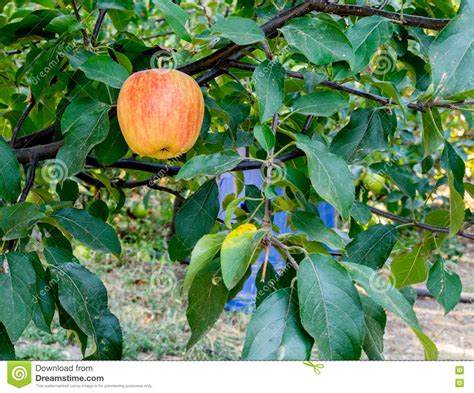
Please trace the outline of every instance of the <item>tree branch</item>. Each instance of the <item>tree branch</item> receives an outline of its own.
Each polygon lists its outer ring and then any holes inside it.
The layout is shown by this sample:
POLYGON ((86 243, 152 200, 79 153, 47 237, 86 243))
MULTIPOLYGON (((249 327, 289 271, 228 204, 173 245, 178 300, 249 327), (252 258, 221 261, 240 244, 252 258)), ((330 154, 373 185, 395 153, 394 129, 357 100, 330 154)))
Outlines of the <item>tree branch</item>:
POLYGON ((30 167, 28 171, 28 174, 25 186, 19 198, 18 203, 20 203, 25 202, 28 195, 34 183, 36 171, 37 161, 35 156, 34 155, 31 159, 30 163, 30 167))
MULTIPOLYGON (((343 16, 361 16, 361 17, 378 15, 404 25, 424 28, 438 30, 442 29, 449 21, 449 19, 438 19, 406 14, 402 16, 397 13, 389 12, 370 7, 360 6, 332 4, 326 1, 310 0, 280 13, 277 16, 260 26, 267 37, 274 35, 285 23, 291 19, 302 16, 313 11, 333 14, 343 16)), ((180 71, 192 75, 209 69, 218 67, 227 59, 245 49, 249 49, 253 47, 252 45, 246 46, 241 46, 233 43, 203 58, 179 68, 180 71)))
MULTIPOLYGON (((449 229, 447 228, 431 225, 423 223, 410 219, 392 214, 378 209, 374 207, 369 206, 370 210, 375 214, 389 219, 395 221, 400 222, 405 224, 409 224, 420 229, 432 232, 449 233, 449 229)), ((456 236, 458 236, 472 240, 474 240, 474 234, 469 234, 463 231, 459 231, 456 236)))
MULTIPOLYGON (((84 46, 87 48, 89 48, 91 43, 86 29, 85 28, 81 28, 81 31, 83 36, 84 46)), ((71 2, 76 19, 79 23, 81 23, 81 19, 75 0, 71 0, 71 2)))
POLYGON ((107 13, 108 9, 100 9, 99 12, 99 14, 95 25, 93 30, 92 39, 92 44, 95 46, 97 38, 100 32, 101 27, 103 23, 105 17, 107 13))
POLYGON ((18 135, 26 119, 33 108, 34 108, 35 104, 35 100, 33 96, 31 96, 28 104, 24 110, 21 116, 13 131, 13 133, 10 142, 10 146, 14 147, 17 140, 18 135))

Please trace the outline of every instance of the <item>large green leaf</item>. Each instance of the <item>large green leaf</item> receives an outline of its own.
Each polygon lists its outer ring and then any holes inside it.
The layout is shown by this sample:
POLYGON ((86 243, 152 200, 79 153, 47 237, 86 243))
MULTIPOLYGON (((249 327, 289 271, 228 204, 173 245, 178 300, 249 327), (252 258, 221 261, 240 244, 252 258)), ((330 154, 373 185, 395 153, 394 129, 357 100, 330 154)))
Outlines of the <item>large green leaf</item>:
POLYGON ((298 271, 298 291, 301 319, 304 329, 316 340, 319 356, 324 360, 344 360, 359 359, 364 339, 364 315, 359 296, 346 270, 329 256, 320 254, 313 254, 303 260, 298 271))
POLYGON ((240 281, 245 274, 249 266, 257 255, 256 253, 260 248, 260 244, 266 232, 262 230, 258 230, 258 231, 235 234, 231 232, 224 240, 221 251, 221 258, 222 274, 224 282, 227 288, 230 289, 234 288, 240 281))
POLYGON ((350 41, 346 36, 338 24, 329 20, 320 20, 307 17, 295 19, 280 29, 283 33, 289 45, 293 46, 305 55, 311 63, 318 65, 327 65, 336 61, 346 61, 352 65, 354 58, 353 48, 350 41))
POLYGON ((383 339, 385 328, 387 318, 384 309, 367 296, 361 296, 361 300, 364 312, 365 330, 365 337, 363 347, 364 352, 365 352, 370 360, 383 360, 383 339))
POLYGON ((51 323, 53 319, 55 311, 55 306, 49 278, 43 267, 41 262, 36 254, 30 254, 32 265, 36 275, 36 295, 34 301, 34 310, 32 318, 36 326, 47 333, 51 334, 51 323))
POLYGON ((185 278, 183 285, 183 292, 187 293, 197 273, 206 266, 212 262, 219 251, 226 236, 226 232, 221 232, 221 233, 205 235, 198 241, 193 250, 191 256, 191 260, 185 278))
POLYGON ((98 56, 93 56, 89 58, 78 67, 78 68, 84 72, 87 78, 104 83, 109 86, 118 89, 121 87, 129 75, 128 71, 123 66, 112 60, 110 56, 100 55, 98 56))
POLYGON ((0 275, 0 321, 5 327, 11 342, 16 342, 19 338, 32 319, 34 307, 34 297, 36 294, 35 282, 36 282, 35 272, 32 266, 31 256, 26 253, 9 252, 0 257, 1 263, 5 263, 8 267, 8 271, 0 275))
POLYGON ((299 310, 296 292, 293 288, 284 288, 278 290, 266 298, 257 309, 250 322, 247 328, 246 336, 242 356, 244 360, 306 360, 310 357, 313 344, 313 339, 306 333, 301 324, 299 314, 299 310))
POLYGON ((449 211, 450 220, 449 225, 449 235, 452 236, 456 235, 461 228, 464 222, 465 214, 465 208, 463 195, 459 193, 455 186, 454 178, 449 172, 448 174, 449 190, 450 194, 449 211))
POLYGON ((248 45, 265 39, 265 36, 261 28, 251 19, 234 16, 231 16, 216 22, 211 28, 211 32, 228 39, 239 45, 248 45))
POLYGON ((397 123, 395 114, 390 115, 387 111, 377 108, 367 108, 365 109, 356 109, 351 115, 349 124, 336 134, 331 143, 330 151, 339 156, 343 157, 346 161, 350 161, 357 157, 362 157, 373 151, 387 148, 389 137, 395 132, 397 123))
POLYGON ((25 203, 20 203, 10 206, 0 208, 0 235, 3 240, 11 240, 30 236, 32 227, 39 220, 44 217, 44 214, 37 205, 29 202, 23 202, 25 203))
POLYGON ((395 288, 387 281, 382 282, 382 277, 374 270, 369 267, 357 264, 349 263, 345 263, 353 280, 362 287, 370 298, 385 309, 393 313, 402 319, 410 326, 421 342, 425 350, 425 360, 436 360, 438 356, 438 351, 434 343, 422 331, 420 324, 412 307, 403 294, 395 288))
POLYGON ((186 22, 189 20, 189 16, 179 5, 175 4, 170 0, 153 0, 153 1, 164 15, 166 21, 171 27, 178 36, 185 41, 192 42, 192 39, 187 30, 185 26, 186 22))
POLYGON ((463 180, 465 173, 465 164, 463 160, 457 152, 449 142, 445 140, 445 146, 442 153, 440 162, 442 168, 452 173, 453 186, 460 195, 464 195, 464 185, 463 180))
POLYGON ((460 299, 462 290, 462 284, 458 275, 454 272, 446 269, 445 264, 442 258, 439 258, 429 271, 429 276, 427 282, 427 288, 437 301, 444 309, 446 314, 448 313, 456 306, 460 299))
POLYGON ((349 101, 347 95, 339 92, 323 90, 321 91, 317 91, 301 97, 294 103, 293 108, 294 111, 302 114, 325 117, 329 117, 345 108, 349 106, 349 101))
POLYGON ((285 71, 281 64, 275 61, 266 60, 259 64, 252 75, 252 79, 255 89, 259 108, 260 120, 265 121, 279 110, 283 103, 284 95, 284 87, 285 71))
POLYGON ((433 81, 438 95, 444 97, 449 97, 464 94, 472 95, 474 92, 474 70, 472 66, 474 62, 474 11, 467 9, 457 16, 443 29, 430 46, 429 50, 430 62, 432 67, 433 81))
POLYGON ((1 136, 0 139, 0 197, 8 202, 15 203, 21 192, 21 178, 19 166, 16 156, 11 148, 1 136))
POLYGON ((388 40, 392 36, 393 30, 391 22, 384 18, 379 16, 361 18, 348 30, 347 35, 354 48, 355 54, 355 59, 353 68, 353 72, 357 73, 364 69, 369 63, 372 56, 378 48, 388 40))
POLYGON ((270 153, 276 143, 276 138, 271 129, 268 125, 259 123, 254 126, 254 130, 253 130, 255 138, 258 142, 265 150, 268 153, 270 153))
POLYGON ((208 155, 199 155, 194 157, 187 161, 179 171, 176 177, 176 181, 183 180, 189 180, 197 176, 212 176, 221 174, 230 170, 246 158, 232 151, 224 151, 208 155))
POLYGON ((329 228, 327 228, 322 220, 314 213, 303 211, 296 211, 291 214, 291 220, 297 230, 301 231, 308 236, 308 240, 320 242, 325 244, 332 249, 337 250, 345 249, 345 244, 339 235, 329 228))
POLYGON ((68 232, 76 239, 92 249, 105 252, 110 252, 119 255, 121 251, 120 243, 114 230, 111 226, 100 219, 93 216, 85 210, 72 208, 63 208, 52 215, 53 218, 68 232))
POLYGON ((188 322, 192 331, 192 335, 188 342, 187 347, 189 349, 212 328, 222 312, 227 301, 229 292, 223 282, 221 274, 220 260, 216 259, 211 263, 203 267, 197 272, 189 290, 189 303, 186 313, 188 322))
POLYGON ((426 279, 428 271, 427 262, 427 251, 423 242, 413 248, 413 249, 410 253, 406 254, 405 253, 393 259, 391 266, 391 271, 395 279, 395 287, 401 288, 424 281, 426 279))
POLYGON ((426 155, 435 153, 444 141, 444 133, 442 127, 442 123, 438 108, 430 108, 423 112, 422 115, 423 132, 422 135, 422 142, 424 150, 424 154, 426 155))
POLYGON ((202 185, 199 190, 187 199, 180 208, 176 216, 175 224, 177 237, 184 246, 188 249, 192 249, 199 239, 206 234, 210 232, 216 221, 219 210, 218 189, 216 180, 210 180, 202 185))
POLYGON ((314 188, 319 195, 334 206, 338 212, 342 215, 343 219, 347 219, 354 201, 355 192, 352 175, 345 161, 341 158, 329 152, 327 148, 322 143, 312 140, 302 135, 297 138, 297 147, 305 152, 308 162, 308 171, 311 182, 314 188))
POLYGON ((74 257, 61 249, 45 248, 45 256, 48 261, 52 281, 57 285, 60 304, 83 332, 93 339, 96 344, 95 351, 89 358, 100 360, 107 360, 120 359, 122 352, 122 335, 120 326, 117 319, 109 312, 107 290, 98 277, 76 262, 74 257))
POLYGON ((64 145, 59 151, 57 155, 58 167, 68 169, 64 177, 73 175, 82 170, 84 166, 86 156, 93 147, 101 142, 106 138, 109 131, 109 121, 108 114, 109 106, 101 102, 86 98, 77 98, 71 102, 64 112, 61 122, 62 133, 66 135, 64 145))
POLYGON ((397 240, 397 232, 394 226, 377 224, 360 233, 346 248, 347 254, 344 259, 350 262, 368 266, 374 269, 382 267, 389 256, 397 240))

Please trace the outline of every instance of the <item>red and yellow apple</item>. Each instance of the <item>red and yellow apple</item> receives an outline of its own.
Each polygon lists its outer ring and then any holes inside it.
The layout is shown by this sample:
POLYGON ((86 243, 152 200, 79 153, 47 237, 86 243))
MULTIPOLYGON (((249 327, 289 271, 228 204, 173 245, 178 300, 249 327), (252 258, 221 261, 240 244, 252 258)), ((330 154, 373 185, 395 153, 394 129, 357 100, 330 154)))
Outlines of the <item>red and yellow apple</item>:
POLYGON ((203 120, 204 112, 204 99, 199 86, 193 78, 177 70, 167 69, 152 69, 132 74, 124 83, 119 94, 117 106, 118 121, 124 138, 132 151, 142 156, 147 156, 159 159, 167 159, 179 156, 190 150, 194 145, 199 135, 203 120))

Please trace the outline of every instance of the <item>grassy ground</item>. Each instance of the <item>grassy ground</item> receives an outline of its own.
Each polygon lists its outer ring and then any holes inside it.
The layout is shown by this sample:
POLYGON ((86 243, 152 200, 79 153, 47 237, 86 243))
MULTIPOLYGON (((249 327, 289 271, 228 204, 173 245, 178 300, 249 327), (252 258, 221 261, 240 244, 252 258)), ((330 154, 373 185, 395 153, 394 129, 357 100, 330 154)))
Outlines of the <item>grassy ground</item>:
MULTIPOLYGON (((122 219, 116 223, 122 238, 123 255, 121 260, 92 253, 82 248, 75 250, 84 265, 99 275, 108 289, 111 308, 120 320, 124 334, 124 358, 130 360, 239 360, 245 334, 245 328, 250 318, 247 314, 225 312, 209 335, 190 351, 186 353, 185 348, 190 333, 185 314, 186 304, 180 293, 182 281, 186 270, 185 266, 169 262, 164 252, 167 229, 172 207, 169 199, 151 200, 153 211, 145 220, 122 219)), ((442 310, 433 300, 419 299, 414 307, 422 325, 438 346, 441 359, 474 359, 474 307, 470 305, 459 305, 445 318, 442 310)), ((56 360, 81 359, 81 354, 76 344, 68 339, 65 332, 55 323, 52 335, 44 334, 31 325, 17 346, 18 357, 40 360, 56 360)), ((389 315, 385 338, 386 358, 392 360, 423 359, 423 350, 412 331, 398 319, 389 315)), ((466 244, 467 252, 455 268, 461 276, 466 291, 474 292, 474 247, 466 244)))

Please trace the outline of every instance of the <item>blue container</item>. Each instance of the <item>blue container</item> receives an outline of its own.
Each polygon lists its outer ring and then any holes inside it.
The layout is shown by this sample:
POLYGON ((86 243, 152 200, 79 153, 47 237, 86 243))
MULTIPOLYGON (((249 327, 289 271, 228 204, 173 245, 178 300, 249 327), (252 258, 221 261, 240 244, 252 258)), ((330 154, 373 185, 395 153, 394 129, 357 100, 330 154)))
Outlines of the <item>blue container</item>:
MULTIPOLYGON (((225 309, 229 311, 248 312, 252 312, 255 308, 255 301, 257 290, 255 284, 257 274, 264 260, 264 253, 262 252, 258 260, 252 267, 252 272, 239 293, 234 299, 227 303, 225 309)), ((326 202, 323 202, 318 205, 318 210, 321 218, 327 227, 332 228, 336 228, 336 213, 334 208, 326 202)), ((235 178, 230 174, 226 174, 220 177, 219 188, 219 196, 221 204, 226 195, 235 192, 235 178)), ((245 185, 254 185, 261 188, 263 184, 262 174, 258 169, 244 172, 245 181, 245 185)), ((285 261, 277 250, 272 246, 269 255, 269 261, 273 266, 277 272, 283 270, 285 266, 285 261)), ((281 233, 286 233, 291 232, 290 228, 286 225, 287 221, 287 212, 278 212, 273 215, 273 224, 279 228, 281 233)), ((220 218, 223 218, 225 212, 221 211, 220 218)), ((282 190, 277 190, 278 195, 282 194, 282 190)))

